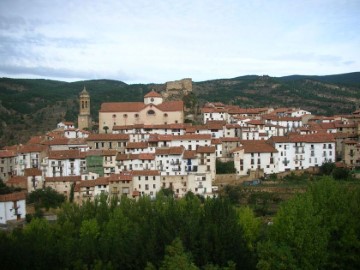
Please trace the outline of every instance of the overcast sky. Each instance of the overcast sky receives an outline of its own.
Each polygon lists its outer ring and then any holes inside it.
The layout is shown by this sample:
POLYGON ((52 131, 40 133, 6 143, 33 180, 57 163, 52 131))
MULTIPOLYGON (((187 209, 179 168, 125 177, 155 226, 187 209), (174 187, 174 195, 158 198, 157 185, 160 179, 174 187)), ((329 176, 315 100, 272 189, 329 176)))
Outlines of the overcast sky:
POLYGON ((296 74, 316 75, 335 74, 360 71, 360 1, 324 0, 291 0, 285 1, 267 0, 251 1, 233 0, 200 1, 194 0, 149 1, 141 0, 100 0, 96 1, 74 0, 0 0, 0 77, 35 78, 44 78, 70 81, 90 79, 115 79, 130 83, 162 83, 166 81, 190 77, 195 81, 233 77, 251 74, 277 76, 296 74))

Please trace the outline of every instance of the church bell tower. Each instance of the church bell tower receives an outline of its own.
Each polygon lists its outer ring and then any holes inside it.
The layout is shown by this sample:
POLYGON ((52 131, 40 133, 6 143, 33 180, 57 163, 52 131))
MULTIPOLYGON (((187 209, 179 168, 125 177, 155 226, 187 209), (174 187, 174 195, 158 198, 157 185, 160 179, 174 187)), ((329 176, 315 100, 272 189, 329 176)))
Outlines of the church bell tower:
POLYGON ((84 85, 84 88, 80 93, 79 113, 78 118, 78 128, 81 129, 90 129, 92 125, 90 110, 90 96, 85 87, 84 85))

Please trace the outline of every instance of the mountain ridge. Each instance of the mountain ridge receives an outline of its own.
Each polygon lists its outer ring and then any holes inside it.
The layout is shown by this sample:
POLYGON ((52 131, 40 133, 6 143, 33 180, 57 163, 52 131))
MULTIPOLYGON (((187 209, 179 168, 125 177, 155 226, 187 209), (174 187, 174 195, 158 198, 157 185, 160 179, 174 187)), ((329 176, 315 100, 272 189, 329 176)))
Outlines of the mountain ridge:
MULTIPOLYGON (((42 79, 22 79, 0 78, 0 146, 24 142, 32 135, 38 135, 55 128, 57 123, 63 120, 77 121, 78 107, 78 95, 85 86, 90 94, 92 117, 96 120, 102 102, 125 101, 142 101, 144 95, 152 89, 159 91, 165 90, 164 84, 128 84, 121 81, 104 79, 70 82, 42 79)), ((247 108, 256 107, 300 107, 314 113, 327 115, 336 114, 348 114, 357 108, 360 103, 360 72, 320 76, 308 75, 295 75, 279 77, 248 75, 227 79, 217 79, 198 82, 193 82, 193 92, 184 101, 189 106, 196 106, 201 107, 206 101, 217 101, 236 105, 247 108)))

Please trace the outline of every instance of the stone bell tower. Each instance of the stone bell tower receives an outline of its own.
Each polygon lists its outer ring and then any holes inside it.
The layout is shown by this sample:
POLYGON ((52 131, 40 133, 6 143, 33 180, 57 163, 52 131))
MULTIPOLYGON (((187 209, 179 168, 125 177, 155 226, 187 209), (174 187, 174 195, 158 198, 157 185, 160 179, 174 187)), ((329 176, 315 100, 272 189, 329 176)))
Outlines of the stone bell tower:
POLYGON ((81 129, 89 129, 92 127, 92 123, 90 111, 90 96, 85 87, 84 85, 84 88, 80 93, 79 113, 78 118, 78 128, 81 129))

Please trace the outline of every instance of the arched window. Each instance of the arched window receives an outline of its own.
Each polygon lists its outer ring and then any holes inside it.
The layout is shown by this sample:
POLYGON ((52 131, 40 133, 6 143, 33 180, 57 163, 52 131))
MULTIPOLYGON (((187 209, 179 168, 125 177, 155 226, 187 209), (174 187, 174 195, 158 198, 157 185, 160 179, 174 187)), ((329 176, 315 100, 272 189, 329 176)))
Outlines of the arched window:
POLYGON ((129 116, 126 114, 124 114, 123 117, 126 118, 129 116))
POLYGON ((166 113, 164 113, 164 117, 168 117, 168 114, 166 113))
POLYGON ((139 118, 139 114, 135 114, 135 118, 139 118))
POLYGON ((155 111, 154 110, 150 110, 146 113, 149 115, 155 115, 155 111))
POLYGON ((86 100, 85 102, 85 108, 89 107, 88 106, 88 104, 86 100))
POLYGON ((84 101, 82 101, 82 109, 84 109, 84 101))
POLYGON ((115 118, 116 118, 116 114, 113 114, 112 117, 115 118))

